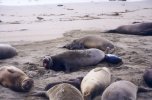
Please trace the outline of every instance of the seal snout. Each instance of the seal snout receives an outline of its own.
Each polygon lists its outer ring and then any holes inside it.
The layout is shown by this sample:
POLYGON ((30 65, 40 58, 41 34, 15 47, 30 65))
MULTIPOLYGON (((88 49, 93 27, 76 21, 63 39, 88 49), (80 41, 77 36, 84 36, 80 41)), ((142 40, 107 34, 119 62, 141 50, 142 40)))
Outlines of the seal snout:
POLYGON ((30 78, 28 79, 23 80, 22 85, 23 92, 24 91, 28 91, 33 87, 34 81, 30 78))

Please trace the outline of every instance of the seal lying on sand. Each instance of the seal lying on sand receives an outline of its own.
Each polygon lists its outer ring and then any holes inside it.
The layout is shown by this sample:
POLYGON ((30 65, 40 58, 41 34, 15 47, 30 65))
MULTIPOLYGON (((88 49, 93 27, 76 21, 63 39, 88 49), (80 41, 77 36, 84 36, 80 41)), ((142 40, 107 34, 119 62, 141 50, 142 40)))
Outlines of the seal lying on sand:
POLYGON ((73 40, 71 43, 64 46, 62 47, 65 48, 72 50, 79 49, 83 49, 96 48, 101 50, 107 53, 108 52, 109 53, 110 51, 110 53, 114 51, 115 47, 113 43, 110 41, 102 37, 98 36, 88 36, 78 39, 73 40))
POLYGON ((0 44, 0 59, 3 59, 10 58, 17 55, 17 52, 15 48, 10 45, 6 44, 0 44))
POLYGON ((148 23, 139 23, 131 25, 123 25, 115 29, 106 31, 103 33, 118 33, 125 34, 136 35, 151 36, 152 34, 152 23, 150 22, 148 23))
POLYGON ((150 87, 152 87, 152 68, 150 69, 146 69, 144 73, 143 78, 146 84, 150 87))
POLYGON ((23 71, 13 66, 4 66, 0 68, 0 84, 5 87, 8 88, 9 88, 15 91, 21 92, 25 92, 29 91, 32 87, 34 82, 33 81, 33 80, 26 75, 23 71))
POLYGON ((57 55, 49 57, 50 56, 46 56, 43 60, 43 66, 47 69, 51 69, 57 71, 63 71, 68 72, 80 69, 80 67, 83 67, 96 65, 102 61, 105 57, 105 53, 102 51, 98 49, 92 48, 93 49, 80 50, 76 50, 72 51, 74 50, 67 51, 57 55))
POLYGON ((80 67, 84 67, 97 65, 98 64, 102 61, 104 60, 105 61, 109 63, 113 63, 116 64, 116 59, 117 61, 117 63, 122 62, 122 59, 116 56, 107 55, 106 56, 104 52, 98 49, 92 48, 93 49, 79 50, 73 50, 67 51, 57 55, 53 56, 49 57, 51 56, 45 56, 43 60, 43 67, 45 67, 47 69, 51 69, 57 71, 62 71, 69 72, 74 71, 80 69, 80 67))
POLYGON ((65 83, 66 83, 70 84, 74 86, 79 90, 80 90, 80 85, 83 78, 84 77, 78 77, 75 79, 70 79, 67 81, 63 81, 59 82, 49 83, 50 84, 46 85, 45 90, 48 90, 54 86, 58 84, 65 83))
POLYGON ((109 69, 105 67, 101 67, 103 68, 96 68, 90 71, 83 79, 81 83, 81 90, 84 97, 84 100, 93 100, 93 98, 97 96, 102 94, 102 93, 105 89, 106 87, 110 85, 111 81, 111 73, 109 69))
POLYGON ((83 100, 82 94, 81 93, 78 89, 71 85, 67 83, 61 83, 63 84, 59 84, 54 86, 50 89, 47 91, 42 91, 31 94, 31 96, 39 96, 48 97, 49 99, 50 100, 83 100))
POLYGON ((118 81, 113 83, 105 89, 105 90, 102 95, 101 100, 136 100, 137 98, 137 92, 148 92, 152 91, 152 89, 145 88, 143 87, 139 87, 132 83, 128 81, 122 80, 120 81, 118 81))

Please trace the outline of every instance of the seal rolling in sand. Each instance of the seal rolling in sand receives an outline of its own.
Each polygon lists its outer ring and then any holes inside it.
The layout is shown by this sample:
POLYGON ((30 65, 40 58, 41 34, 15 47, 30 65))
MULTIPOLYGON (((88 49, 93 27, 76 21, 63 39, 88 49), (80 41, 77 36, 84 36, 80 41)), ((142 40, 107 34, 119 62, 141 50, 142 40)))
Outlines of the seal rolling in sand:
POLYGON ((106 67, 101 67, 103 68, 98 67, 96 68, 91 70, 83 79, 81 83, 81 89, 84 99, 85 100, 92 100, 97 96, 101 95, 102 93, 105 89, 105 88, 109 86, 111 82, 111 74, 110 70, 106 67))
POLYGON ((4 59, 13 57, 17 55, 17 52, 15 48, 8 44, 0 44, 0 59, 4 59))
POLYGON ((5 86, 3 87, 9 88, 15 91, 20 92, 26 92, 31 91, 29 90, 33 87, 34 81, 30 78, 21 70, 16 67, 12 66, 2 66, 4 67, 0 67, 0 85, 5 86))
POLYGON ((139 87, 132 83, 132 82, 124 80, 119 80, 121 81, 117 81, 108 86, 105 90, 102 95, 101 100, 136 100, 137 98, 137 93, 140 92, 151 92, 152 90, 152 89, 143 87, 139 87))
POLYGON ((57 71, 62 71, 69 72, 74 71, 80 69, 80 67, 84 67, 93 66, 99 64, 105 57, 105 53, 102 51, 98 49, 92 48, 93 49, 79 50, 73 50, 67 51, 57 55, 53 56, 45 56, 43 60, 43 67, 45 67, 47 69, 51 69, 57 71))
POLYGON ((148 23, 144 22, 146 23, 138 23, 131 25, 123 25, 118 27, 118 28, 111 30, 106 31, 103 33, 117 33, 124 34, 137 35, 148 36, 152 36, 152 22, 146 22, 148 23))
POLYGON ((83 98, 81 92, 76 88, 72 85, 67 83, 60 83, 62 84, 58 84, 54 86, 47 91, 42 91, 36 92, 31 94, 31 96, 41 96, 49 98, 49 100, 83 100, 83 98))
POLYGON ((67 44, 64 46, 62 47, 65 48, 72 50, 79 49, 83 49, 96 48, 101 50, 107 53, 109 53, 114 52, 115 48, 114 43, 111 43, 113 42, 109 40, 100 36, 84 36, 86 37, 81 37, 83 38, 73 40, 71 43, 67 44))

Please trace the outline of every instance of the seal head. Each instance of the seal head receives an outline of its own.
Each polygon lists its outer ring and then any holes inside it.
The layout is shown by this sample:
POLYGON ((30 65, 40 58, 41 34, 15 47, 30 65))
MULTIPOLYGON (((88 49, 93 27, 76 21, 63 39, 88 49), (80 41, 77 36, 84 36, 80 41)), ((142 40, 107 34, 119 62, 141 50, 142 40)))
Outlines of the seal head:
POLYGON ((53 68, 53 61, 51 57, 49 56, 45 56, 43 59, 43 67, 46 69, 51 69, 52 66, 53 68))
POLYGON ((26 79, 24 79, 21 84, 21 86, 22 90, 26 92, 31 91, 29 90, 33 87, 34 81, 30 78, 26 79))

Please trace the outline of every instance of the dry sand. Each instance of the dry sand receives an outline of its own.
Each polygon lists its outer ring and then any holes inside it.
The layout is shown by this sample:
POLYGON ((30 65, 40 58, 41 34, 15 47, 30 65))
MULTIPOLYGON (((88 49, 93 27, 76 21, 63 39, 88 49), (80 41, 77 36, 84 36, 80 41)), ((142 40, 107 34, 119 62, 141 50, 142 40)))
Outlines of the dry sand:
MULTIPOLYGON (((130 24, 133 22, 148 22, 152 20, 152 2, 144 2, 128 3, 120 2, 116 3, 96 3, 74 4, 64 4, 63 8, 55 5, 38 6, 20 7, 12 7, 0 6, 0 20, 3 22, 0 22, 0 43, 9 43, 16 47, 18 51, 18 56, 13 58, 4 60, 0 60, 1 66, 6 65, 14 65, 21 69, 34 79, 35 85, 31 92, 38 90, 43 90, 47 83, 54 82, 74 78, 80 76, 85 76, 88 71, 95 67, 102 67, 104 66, 109 67, 114 75, 123 79, 131 81, 138 85, 142 85, 146 86, 143 81, 142 77, 144 70, 152 65, 152 36, 137 36, 133 35, 113 34, 101 33, 101 31, 108 29, 114 28, 120 25, 126 24, 130 24), (68 74, 63 72, 48 71, 42 68, 42 58, 46 55, 54 55, 66 51, 66 49, 61 48, 57 47, 68 43, 74 39, 82 37, 87 35, 98 35, 106 38, 114 42, 117 47, 116 54, 123 58, 123 65, 117 66, 111 65, 104 63, 74 72, 68 74), (41 17, 45 19, 42 20, 38 20, 37 17, 41 17), (119 15, 115 15, 115 11, 119 13, 119 15)), ((0 86, 0 100, 47 100, 39 97, 31 97, 27 95, 30 93, 20 93, 14 92, 4 87, 0 86)), ((138 100, 151 100, 152 96, 152 92, 147 93, 140 93, 138 96, 138 100)))

